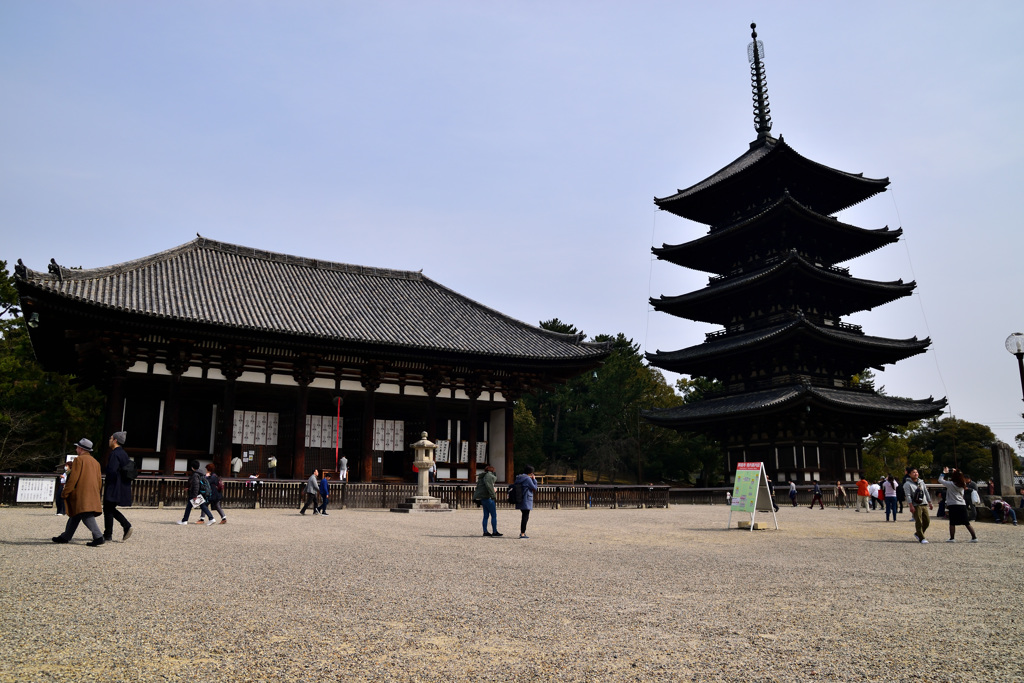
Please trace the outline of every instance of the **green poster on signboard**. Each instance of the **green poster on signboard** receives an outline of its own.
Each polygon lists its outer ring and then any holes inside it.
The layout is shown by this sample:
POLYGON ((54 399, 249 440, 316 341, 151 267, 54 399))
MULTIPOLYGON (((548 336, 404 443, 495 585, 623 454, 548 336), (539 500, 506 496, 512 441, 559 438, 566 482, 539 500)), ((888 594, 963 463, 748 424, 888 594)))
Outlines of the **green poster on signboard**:
POLYGON ((735 482, 731 502, 731 510, 740 511, 751 513, 755 510, 755 506, 763 463, 755 462, 753 463, 738 463, 735 478, 735 482))

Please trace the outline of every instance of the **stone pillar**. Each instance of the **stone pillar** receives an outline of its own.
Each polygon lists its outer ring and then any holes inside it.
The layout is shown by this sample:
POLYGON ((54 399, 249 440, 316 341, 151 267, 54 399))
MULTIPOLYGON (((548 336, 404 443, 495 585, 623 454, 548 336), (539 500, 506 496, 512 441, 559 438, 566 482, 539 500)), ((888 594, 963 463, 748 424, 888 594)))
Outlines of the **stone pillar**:
POLYGON ((993 459, 993 481, 996 494, 1003 498, 1017 495, 1014 485, 1013 476, 1014 472, 1013 463, 1014 459, 1013 452, 1010 446, 1002 442, 998 442, 991 447, 993 459))
POLYGON ((375 416, 375 407, 374 402, 376 389, 380 386, 380 381, 381 372, 379 366, 373 365, 364 368, 360 382, 366 391, 363 419, 362 456, 362 464, 360 476, 362 482, 372 482, 373 451, 373 435, 375 416))

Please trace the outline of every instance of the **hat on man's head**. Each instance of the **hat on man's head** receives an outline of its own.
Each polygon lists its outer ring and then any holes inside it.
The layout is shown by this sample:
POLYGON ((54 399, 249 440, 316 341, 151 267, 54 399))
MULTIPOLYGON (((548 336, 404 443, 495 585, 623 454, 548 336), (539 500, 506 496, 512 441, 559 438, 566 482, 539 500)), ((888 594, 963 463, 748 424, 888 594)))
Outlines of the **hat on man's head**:
POLYGON ((93 449, 93 441, 83 438, 78 442, 73 445, 77 448, 81 448, 91 453, 93 449))
POLYGON ((125 431, 120 431, 112 434, 111 438, 115 440, 118 445, 124 445, 126 441, 127 436, 125 431))

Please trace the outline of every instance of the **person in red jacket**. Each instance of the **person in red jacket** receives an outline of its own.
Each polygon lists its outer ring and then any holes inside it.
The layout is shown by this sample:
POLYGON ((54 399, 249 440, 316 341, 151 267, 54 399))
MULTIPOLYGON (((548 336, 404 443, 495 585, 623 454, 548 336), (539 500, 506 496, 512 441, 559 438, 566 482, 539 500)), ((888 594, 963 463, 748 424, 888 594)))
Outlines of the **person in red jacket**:
POLYGON ((860 512, 863 507, 864 512, 869 512, 869 502, 870 500, 869 485, 866 479, 859 479, 857 482, 857 504, 855 510, 856 512, 860 512))

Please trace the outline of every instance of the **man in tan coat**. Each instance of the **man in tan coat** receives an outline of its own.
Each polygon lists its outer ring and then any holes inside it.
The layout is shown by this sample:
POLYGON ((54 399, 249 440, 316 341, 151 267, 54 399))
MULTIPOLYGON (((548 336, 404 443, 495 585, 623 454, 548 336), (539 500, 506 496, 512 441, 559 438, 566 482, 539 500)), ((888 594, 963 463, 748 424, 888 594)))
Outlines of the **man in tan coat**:
POLYGON ((102 502, 100 494, 101 484, 101 472, 100 465, 92 455, 93 443, 89 440, 84 438, 75 444, 77 456, 72 463, 62 494, 65 500, 69 518, 64 533, 51 539, 54 543, 65 544, 72 539, 81 521, 91 531, 93 539, 87 546, 96 547, 104 544, 104 538, 95 518, 102 513, 102 502))

